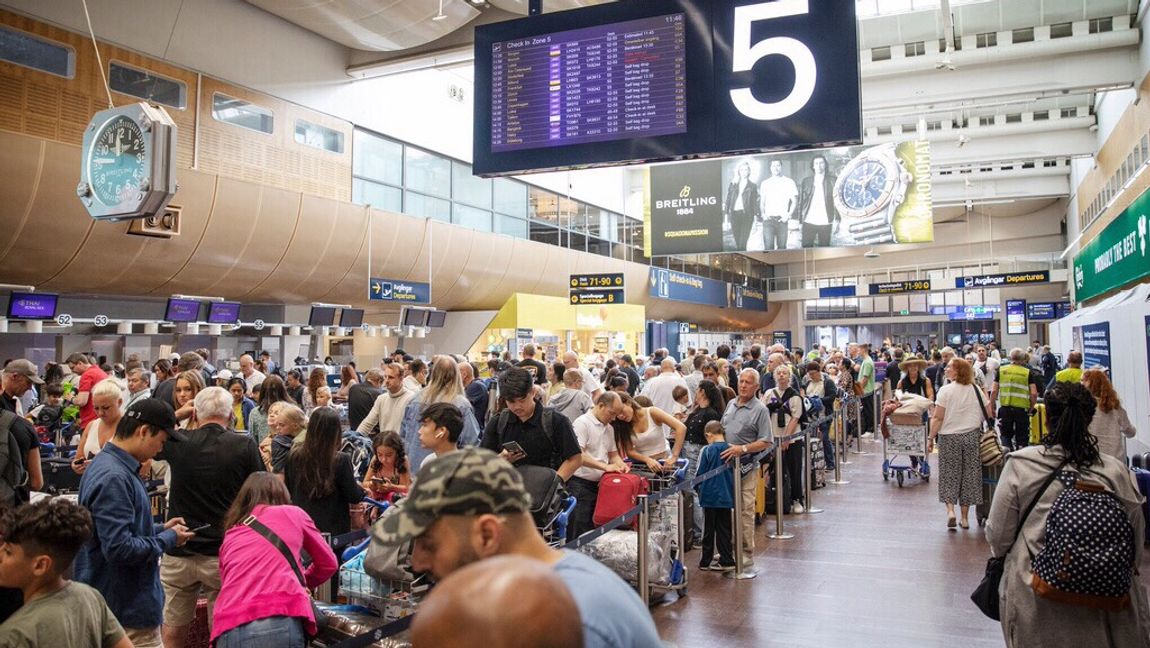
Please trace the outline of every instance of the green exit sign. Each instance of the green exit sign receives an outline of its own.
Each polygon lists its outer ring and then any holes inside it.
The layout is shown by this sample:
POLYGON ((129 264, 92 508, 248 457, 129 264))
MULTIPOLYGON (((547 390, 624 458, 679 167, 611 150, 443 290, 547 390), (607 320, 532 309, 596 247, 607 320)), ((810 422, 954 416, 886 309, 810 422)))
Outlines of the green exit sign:
POLYGON ((903 309, 898 313, 901 315, 909 315, 910 313, 909 309, 903 309))

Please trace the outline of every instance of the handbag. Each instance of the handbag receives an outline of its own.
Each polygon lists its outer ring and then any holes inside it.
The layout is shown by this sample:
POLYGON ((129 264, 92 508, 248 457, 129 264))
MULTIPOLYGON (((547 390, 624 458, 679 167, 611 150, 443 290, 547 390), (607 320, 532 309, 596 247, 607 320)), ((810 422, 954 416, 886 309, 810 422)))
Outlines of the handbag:
POLYGON ((1041 497, 1049 487, 1069 459, 1068 457, 1048 476, 1028 506, 1020 520, 1011 544, 1002 557, 991 557, 987 561, 984 577, 969 598, 987 617, 1000 622, 999 590, 1004 571, 1006 557, 1012 549, 1018 538, 1029 515, 1041 497))
POLYGON ((1004 450, 999 441, 993 421, 986 413, 981 391, 977 385, 972 385, 980 406, 980 410, 983 414, 985 419, 982 434, 979 441, 979 458, 982 465, 987 467, 996 466, 1002 462, 1004 455, 1004 450))
POLYGON ((301 585, 308 594, 316 626, 317 632, 328 626, 328 619, 325 613, 316 605, 297 562, 290 550, 278 535, 252 515, 248 515, 241 524, 250 528, 265 538, 284 556, 301 585))

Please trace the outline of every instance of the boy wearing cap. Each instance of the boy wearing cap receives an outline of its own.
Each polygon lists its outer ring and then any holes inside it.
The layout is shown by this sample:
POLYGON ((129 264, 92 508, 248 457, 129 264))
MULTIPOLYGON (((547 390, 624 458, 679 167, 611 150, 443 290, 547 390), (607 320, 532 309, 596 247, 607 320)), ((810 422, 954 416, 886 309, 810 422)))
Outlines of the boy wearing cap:
POLYGON ((567 586, 579 609, 586 648, 616 647, 657 648, 662 646, 649 611, 629 585, 602 564, 583 554, 568 550, 557 550, 547 545, 534 525, 521 476, 514 467, 489 450, 469 447, 453 452, 426 465, 416 477, 403 506, 376 526, 371 542, 391 547, 414 540, 411 566, 417 571, 430 571, 438 580, 469 564, 498 555, 511 555, 539 560, 550 566, 567 586))
POLYGON ((183 441, 187 438, 176 427, 176 418, 172 406, 154 397, 135 402, 120 420, 114 436, 91 462, 80 481, 79 503, 91 512, 95 532, 77 558, 75 579, 98 589, 136 647, 162 647, 160 628, 162 619, 163 597, 159 575, 159 559, 166 550, 183 544, 195 534, 188 530, 182 518, 173 518, 163 525, 154 524, 150 499, 138 474, 142 463, 154 457, 168 439, 183 441))

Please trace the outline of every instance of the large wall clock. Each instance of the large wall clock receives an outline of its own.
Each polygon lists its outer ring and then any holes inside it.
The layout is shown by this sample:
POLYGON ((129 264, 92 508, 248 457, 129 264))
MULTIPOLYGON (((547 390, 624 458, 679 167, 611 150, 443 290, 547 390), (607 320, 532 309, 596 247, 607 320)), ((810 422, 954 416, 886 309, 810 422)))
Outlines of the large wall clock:
POLYGON ((81 180, 77 188, 77 194, 92 217, 99 220, 116 220, 152 216, 163 210, 177 190, 175 170, 176 125, 163 109, 142 102, 97 112, 83 134, 81 180))

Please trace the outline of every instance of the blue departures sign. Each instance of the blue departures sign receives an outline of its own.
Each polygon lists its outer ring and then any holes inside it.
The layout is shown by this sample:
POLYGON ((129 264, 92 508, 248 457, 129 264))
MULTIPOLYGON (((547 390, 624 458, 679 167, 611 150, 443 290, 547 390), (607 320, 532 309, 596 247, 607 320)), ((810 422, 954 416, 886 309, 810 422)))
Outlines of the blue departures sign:
POLYGON ((762 290, 746 287, 736 284, 730 284, 731 289, 730 302, 730 307, 739 309, 766 311, 767 307, 767 299, 766 292, 762 290))
POLYGON ((727 283, 661 268, 651 267, 649 273, 649 295, 653 297, 691 303, 715 306, 723 308, 728 307, 728 298, 727 283))
POLYGON ((377 301, 398 302, 408 304, 429 304, 431 293, 430 284, 426 283, 377 278, 372 277, 369 283, 369 301, 377 301))

